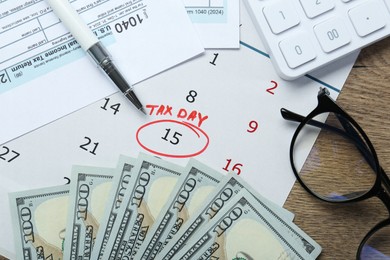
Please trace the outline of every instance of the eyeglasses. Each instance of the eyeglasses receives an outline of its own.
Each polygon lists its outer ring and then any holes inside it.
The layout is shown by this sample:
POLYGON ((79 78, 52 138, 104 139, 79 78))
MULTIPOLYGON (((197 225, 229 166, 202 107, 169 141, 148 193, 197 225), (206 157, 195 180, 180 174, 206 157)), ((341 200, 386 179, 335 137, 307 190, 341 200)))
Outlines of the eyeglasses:
POLYGON ((284 119, 300 123, 293 136, 290 148, 290 162, 296 178, 306 191, 321 200, 334 203, 358 202, 376 196, 383 202, 389 213, 389 218, 380 222, 369 231, 360 244, 357 253, 356 259, 390 260, 390 180, 379 163, 374 147, 365 133, 355 120, 339 107, 329 95, 329 91, 322 87, 318 94, 318 105, 306 118, 283 108, 281 112, 284 119), (311 152, 313 158, 309 164, 305 164, 305 171, 297 172, 303 164, 306 157, 301 151, 306 150, 308 143, 313 144, 316 139, 316 143, 311 152))

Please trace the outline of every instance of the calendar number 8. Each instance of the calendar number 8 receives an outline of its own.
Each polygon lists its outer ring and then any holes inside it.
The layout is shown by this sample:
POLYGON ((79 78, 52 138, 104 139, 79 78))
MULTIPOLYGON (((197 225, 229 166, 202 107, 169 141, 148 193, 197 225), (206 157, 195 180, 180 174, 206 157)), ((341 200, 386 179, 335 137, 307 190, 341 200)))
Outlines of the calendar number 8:
POLYGON ((197 92, 194 90, 190 90, 188 96, 186 98, 187 102, 191 103, 195 102, 195 97, 197 96, 197 92))

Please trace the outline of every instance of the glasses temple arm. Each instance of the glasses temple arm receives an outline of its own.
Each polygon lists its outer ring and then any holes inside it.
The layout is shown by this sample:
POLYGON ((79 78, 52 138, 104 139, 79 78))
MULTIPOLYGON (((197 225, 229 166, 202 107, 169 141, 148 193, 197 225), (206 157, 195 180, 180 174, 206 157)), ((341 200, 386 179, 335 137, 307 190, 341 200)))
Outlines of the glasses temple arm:
MULTIPOLYGON (((332 131, 348 138, 352 138, 344 131, 343 131, 340 129, 313 119, 310 119, 307 123, 307 124, 323 129, 330 130, 332 131)), ((305 118, 305 117, 291 111, 284 108, 282 108, 281 111, 282 117, 286 120, 297 122, 301 123, 305 118)))
POLYGON ((280 111, 282 116, 285 120, 286 120, 298 122, 302 122, 305 118, 305 117, 291 111, 287 109, 283 108, 282 107, 280 111))
MULTIPOLYGON (((371 168, 375 170, 374 162, 373 162, 370 151, 363 140, 360 137, 360 136, 350 124, 349 121, 339 116, 337 116, 346 131, 344 131, 336 127, 317 121, 313 119, 308 120, 307 124, 323 129, 329 130, 342 136, 353 141, 357 148, 361 153, 369 164, 370 164, 371 168)), ((305 118, 305 117, 284 108, 281 108, 282 117, 286 120, 298 122, 302 122, 305 118)))

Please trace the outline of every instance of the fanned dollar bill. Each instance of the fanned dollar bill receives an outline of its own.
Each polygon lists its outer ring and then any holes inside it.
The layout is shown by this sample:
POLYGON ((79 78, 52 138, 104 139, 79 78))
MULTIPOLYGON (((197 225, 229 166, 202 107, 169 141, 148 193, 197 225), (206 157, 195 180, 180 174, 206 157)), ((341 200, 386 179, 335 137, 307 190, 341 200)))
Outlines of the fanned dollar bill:
POLYGON ((73 166, 70 185, 9 194, 17 249, 17 259, 143 259, 234 259, 314 259, 320 254, 321 248, 317 243, 292 222, 294 215, 290 212, 261 196, 250 185, 234 174, 224 175, 191 158, 185 169, 177 165, 153 156, 141 154, 137 159, 121 156, 116 169, 81 166, 73 166))
POLYGON ((161 212, 148 234, 135 259, 155 259, 157 255, 178 231, 183 224, 190 218, 192 213, 198 209, 206 200, 218 184, 224 175, 193 159, 191 159, 185 168, 183 173, 175 187, 172 193, 173 194, 161 212))
POLYGON ((195 259, 246 259, 250 260, 265 259, 275 260, 288 259, 314 259, 303 248, 298 245, 296 240, 291 240, 287 230, 282 227, 276 218, 272 218, 269 213, 263 206, 251 193, 246 190, 242 190, 221 209, 218 215, 214 218, 193 237, 192 241, 180 250, 172 259, 176 260, 195 259))
POLYGON ((110 236, 111 236, 113 227, 118 218, 117 218, 119 210, 125 195, 125 191, 129 188, 131 178, 135 178, 135 173, 133 169, 136 164, 136 159, 128 157, 121 155, 119 159, 118 165, 112 182, 112 188, 107 200, 107 205, 106 210, 100 222, 101 224, 97 234, 92 253, 91 259, 102 259, 107 244, 110 236))
POLYGON ((191 215, 190 220, 185 223, 177 233, 172 241, 170 241, 160 253, 158 256, 165 260, 171 259, 189 240, 204 226, 225 206, 227 202, 234 198, 242 189, 246 189, 254 194, 258 200, 260 200, 276 213, 282 216, 290 222, 293 218, 293 214, 273 203, 260 195, 251 188, 243 179, 238 176, 232 174, 224 177, 213 193, 209 196, 207 201, 204 205, 191 215))
POLYGON ((118 216, 118 221, 116 221, 112 230, 113 235, 109 238, 104 254, 103 259, 133 259, 137 251, 146 237, 148 231, 171 195, 173 189, 184 169, 179 166, 155 157, 144 154, 140 154, 138 158, 137 164, 134 169, 137 178, 131 179, 131 183, 126 191, 118 216))
POLYGON ((54 259, 59 260, 63 259, 63 244, 65 237, 66 220, 68 207, 69 191, 69 186, 59 186, 55 187, 12 193, 9 194, 16 248, 16 253, 17 259, 35 260, 42 259, 54 259))
POLYGON ((81 166, 74 166, 72 169, 70 189, 70 199, 68 215, 68 220, 66 230, 66 237, 64 249, 64 259, 90 259, 94 241, 96 237, 106 206, 107 199, 111 189, 115 169, 81 166))

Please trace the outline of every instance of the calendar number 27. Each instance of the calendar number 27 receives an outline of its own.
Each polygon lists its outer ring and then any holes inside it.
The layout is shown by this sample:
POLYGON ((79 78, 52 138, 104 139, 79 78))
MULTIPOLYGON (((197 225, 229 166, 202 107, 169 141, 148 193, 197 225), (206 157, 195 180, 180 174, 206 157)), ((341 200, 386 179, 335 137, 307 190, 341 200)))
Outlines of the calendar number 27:
POLYGON ((10 150, 8 147, 4 146, 3 146, 1 150, 3 151, 0 154, 0 159, 5 160, 3 161, 11 162, 21 155, 17 152, 13 150, 10 150))

